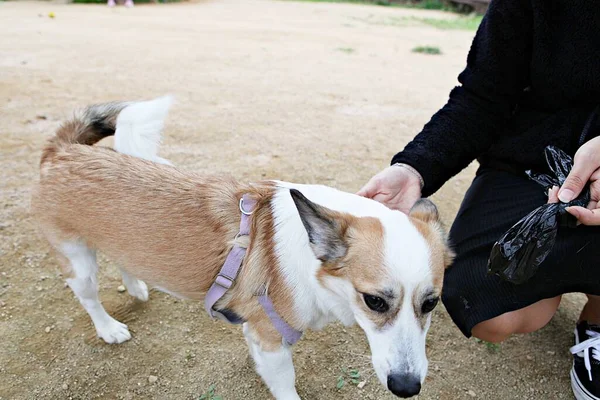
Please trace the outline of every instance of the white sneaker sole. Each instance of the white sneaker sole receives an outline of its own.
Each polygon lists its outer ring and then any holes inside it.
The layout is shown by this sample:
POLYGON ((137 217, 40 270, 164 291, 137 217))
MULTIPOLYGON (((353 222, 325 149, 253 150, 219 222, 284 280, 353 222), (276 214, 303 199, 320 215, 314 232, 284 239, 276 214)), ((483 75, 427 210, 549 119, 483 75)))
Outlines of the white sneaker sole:
POLYGON ((573 367, 570 372, 572 390, 574 395, 577 400, 600 400, 600 398, 593 395, 583 386, 578 378, 575 372, 573 367))

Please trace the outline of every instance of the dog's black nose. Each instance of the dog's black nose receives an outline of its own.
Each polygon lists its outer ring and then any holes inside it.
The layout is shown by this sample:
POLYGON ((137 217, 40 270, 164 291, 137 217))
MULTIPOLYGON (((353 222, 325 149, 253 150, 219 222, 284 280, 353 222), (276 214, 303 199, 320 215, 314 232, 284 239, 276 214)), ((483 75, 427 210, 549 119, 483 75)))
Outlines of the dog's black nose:
POLYGON ((387 385, 389 390, 395 395, 402 398, 408 398, 416 395, 420 392, 421 388, 421 383, 419 378, 413 375, 407 374, 390 374, 387 379, 387 385))

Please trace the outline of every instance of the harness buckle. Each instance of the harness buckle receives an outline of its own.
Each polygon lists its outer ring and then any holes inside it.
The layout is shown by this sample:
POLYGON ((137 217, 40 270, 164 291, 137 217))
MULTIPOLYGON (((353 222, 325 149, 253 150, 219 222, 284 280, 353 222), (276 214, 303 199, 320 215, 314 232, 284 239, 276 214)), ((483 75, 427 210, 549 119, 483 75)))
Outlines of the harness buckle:
POLYGON ((251 216, 253 213, 253 211, 246 211, 243 206, 243 197, 241 197, 239 203, 239 209, 241 213, 247 216, 251 216))
POLYGON ((234 278, 232 278, 223 274, 218 274, 215 280, 215 284, 216 284, 226 289, 230 289, 234 282, 234 278))

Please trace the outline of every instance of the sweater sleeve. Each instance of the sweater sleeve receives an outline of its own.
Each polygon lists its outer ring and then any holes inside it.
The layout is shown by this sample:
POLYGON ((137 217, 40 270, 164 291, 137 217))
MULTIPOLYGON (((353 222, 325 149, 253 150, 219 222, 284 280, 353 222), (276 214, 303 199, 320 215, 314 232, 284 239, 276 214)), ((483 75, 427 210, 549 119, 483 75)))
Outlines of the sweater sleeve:
POLYGON ((406 146, 404 150, 393 157, 392 163, 405 163, 417 169, 421 174, 424 180, 423 196, 429 196, 439 189, 446 181, 466 167, 489 148, 498 134, 507 123, 521 95, 530 82, 529 71, 533 30, 533 20, 530 2, 526 0, 493 0, 481 23, 474 39, 468 56, 466 69, 460 74, 458 79, 461 85, 451 91, 447 104, 433 116, 420 133, 406 146))

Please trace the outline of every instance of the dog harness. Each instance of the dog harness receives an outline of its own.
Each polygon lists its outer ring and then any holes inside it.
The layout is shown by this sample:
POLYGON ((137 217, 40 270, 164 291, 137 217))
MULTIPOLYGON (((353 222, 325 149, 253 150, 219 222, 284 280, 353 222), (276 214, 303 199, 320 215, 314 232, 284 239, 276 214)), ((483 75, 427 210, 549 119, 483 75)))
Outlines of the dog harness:
MULTIPOLYGON (((239 241, 234 240, 234 244, 214 282, 208 291, 205 298, 205 309, 212 318, 218 318, 233 324, 237 324, 245 322, 244 320, 229 310, 215 310, 214 306, 226 293, 233 285, 241 268, 246 252, 246 247, 240 245, 239 241)), ((272 302, 267 293, 267 287, 265 284, 258 296, 258 301, 275 328, 283 338, 288 345, 293 345, 301 338, 302 332, 295 329, 288 324, 276 311, 272 302)), ((250 232, 251 216, 256 205, 255 201, 246 194, 240 199, 239 206, 241 214, 240 229, 235 239, 244 236, 249 236, 250 232)))

